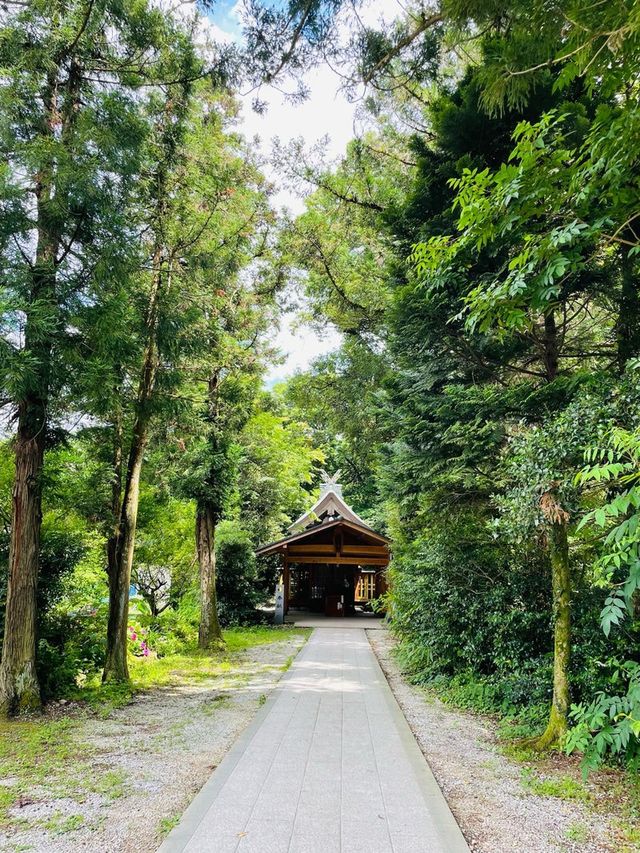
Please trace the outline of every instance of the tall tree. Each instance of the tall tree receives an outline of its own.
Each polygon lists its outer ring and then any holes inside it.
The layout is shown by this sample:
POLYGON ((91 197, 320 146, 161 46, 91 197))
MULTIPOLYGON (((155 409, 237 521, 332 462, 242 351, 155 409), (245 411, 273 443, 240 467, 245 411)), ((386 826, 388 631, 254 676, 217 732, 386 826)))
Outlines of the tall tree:
POLYGON ((146 63, 153 61, 159 14, 140 4, 81 1, 43 5, 10 3, 3 13, 3 28, 0 141, 3 152, 1 249, 3 256, 3 339, 1 352, 6 400, 16 413, 15 462, 6 618, 0 677, 0 708, 3 713, 39 706, 39 692, 35 667, 36 596, 40 542, 42 473, 45 450, 52 438, 55 419, 60 416, 59 398, 69 381, 68 347, 74 343, 74 313, 82 302, 97 297, 102 279, 121 266, 128 245, 123 215, 138 164, 142 132, 133 90, 146 63))
POLYGON ((193 82, 201 71, 201 63, 196 56, 194 44, 188 33, 178 33, 172 42, 165 45, 162 72, 165 78, 174 81, 164 85, 164 92, 159 102, 151 101, 150 106, 155 112, 147 150, 148 178, 144 183, 142 196, 146 235, 146 266, 139 279, 146 296, 142 333, 143 347, 128 449, 126 472, 123 477, 121 501, 114 493, 114 509, 118 516, 118 525, 108 549, 109 567, 109 614, 107 634, 107 648, 103 681, 126 681, 129 677, 127 659, 127 639, 129 592, 134 552, 141 472, 152 417, 157 400, 157 380, 163 352, 162 348, 171 332, 167 327, 172 305, 167 302, 179 266, 181 253, 201 235, 179 218, 184 184, 181 168, 185 160, 184 146, 193 82))

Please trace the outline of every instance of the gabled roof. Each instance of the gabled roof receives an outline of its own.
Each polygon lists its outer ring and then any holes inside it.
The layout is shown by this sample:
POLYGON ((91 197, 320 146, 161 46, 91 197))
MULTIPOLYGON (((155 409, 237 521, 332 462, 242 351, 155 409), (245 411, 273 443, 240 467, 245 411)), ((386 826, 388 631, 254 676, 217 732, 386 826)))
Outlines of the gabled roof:
POLYGON ((256 553, 261 556, 286 551, 289 544, 313 541, 323 541, 325 532, 340 527, 355 533, 377 547, 389 545, 389 540, 379 534, 363 521, 343 499, 341 485, 337 482, 339 471, 331 477, 323 471, 323 482, 319 498, 310 509, 298 518, 288 529, 288 534, 285 538, 260 547, 256 553))
POLYGON ((318 519, 323 520, 328 517, 339 516, 348 521, 352 521, 362 527, 371 529, 343 500, 339 484, 326 484, 332 487, 323 490, 320 496, 311 508, 300 516, 287 530, 291 533, 303 530, 318 519))
POLYGON ((295 532, 278 541, 264 545, 258 548, 256 552, 257 556, 266 556, 286 549, 289 544, 300 543, 313 538, 325 531, 340 527, 348 529, 361 534, 372 541, 385 545, 389 545, 389 540, 365 524, 337 517, 323 522, 316 522, 301 531, 295 532))
POLYGON ((339 516, 346 520, 351 521, 365 528, 371 529, 353 510, 344 500, 342 493, 342 485, 337 482, 341 472, 339 469, 334 475, 330 477, 324 469, 321 473, 323 480, 319 498, 310 509, 301 515, 288 529, 289 533, 300 531, 317 521, 339 516))

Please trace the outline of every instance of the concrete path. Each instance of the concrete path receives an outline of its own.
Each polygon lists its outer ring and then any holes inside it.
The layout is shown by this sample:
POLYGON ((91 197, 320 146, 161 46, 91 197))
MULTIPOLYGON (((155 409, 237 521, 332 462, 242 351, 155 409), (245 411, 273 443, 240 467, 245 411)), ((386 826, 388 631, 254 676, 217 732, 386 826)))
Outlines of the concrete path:
POLYGON ((362 629, 317 628, 260 712, 201 790, 160 849, 159 853, 334 853, 468 853, 468 847, 384 677, 362 629))
POLYGON ((296 611, 290 610, 285 620, 287 624, 294 624, 298 627, 313 628, 335 628, 344 629, 353 628, 369 630, 386 630, 387 626, 384 619, 372 613, 359 613, 353 616, 339 617, 328 617, 321 614, 316 614, 305 611, 296 611))

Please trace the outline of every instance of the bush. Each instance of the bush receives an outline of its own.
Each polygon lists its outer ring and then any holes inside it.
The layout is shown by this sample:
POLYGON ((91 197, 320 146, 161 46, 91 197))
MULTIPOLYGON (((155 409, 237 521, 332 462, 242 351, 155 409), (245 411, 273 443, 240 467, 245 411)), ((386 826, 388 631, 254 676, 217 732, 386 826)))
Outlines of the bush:
POLYGON ((438 677, 472 673, 476 679, 490 678, 494 689, 502 681, 498 703, 516 707, 548 698, 551 642, 548 566, 534 553, 525 561, 490 538, 483 518, 466 511, 454 519, 449 515, 444 526, 433 524, 424 534, 395 552, 391 573, 392 589, 391 600, 394 629, 400 640, 400 656, 403 667, 414 680, 427 683, 438 677))
POLYGON ((67 694, 84 681, 103 668, 106 648, 107 603, 102 603, 96 607, 88 606, 72 613, 57 608, 46 617, 46 629, 38 644, 38 669, 43 699, 67 694))
POLYGON ((140 616, 140 622, 148 627, 147 641, 151 650, 156 652, 161 657, 174 654, 179 654, 196 647, 197 643, 200 608, 198 597, 196 591, 190 591, 183 596, 175 608, 169 607, 154 619, 149 613, 146 617, 140 616))
POLYGON ((218 606, 220 622, 223 626, 256 624, 262 618, 257 608, 263 598, 257 584, 257 567, 254 546, 248 533, 233 522, 224 522, 219 524, 216 533, 216 561, 218 606))

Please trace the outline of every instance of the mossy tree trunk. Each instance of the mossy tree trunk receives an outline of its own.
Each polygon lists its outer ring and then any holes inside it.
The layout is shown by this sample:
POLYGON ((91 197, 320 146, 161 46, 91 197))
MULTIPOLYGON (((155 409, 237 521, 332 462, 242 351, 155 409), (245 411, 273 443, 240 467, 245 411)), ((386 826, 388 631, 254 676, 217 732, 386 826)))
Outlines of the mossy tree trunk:
POLYGON ((36 670, 36 636, 37 598, 41 519, 41 476, 43 467, 45 412, 43 405, 32 402, 21 404, 15 454, 16 466, 12 499, 12 532, 10 546, 4 639, 0 669, 0 715, 4 716, 38 708, 40 704, 40 693, 36 670))
POLYGON ((134 552, 138 510, 140 478, 148 431, 148 419, 137 417, 134 429, 134 437, 130 452, 118 534, 113 556, 113 564, 109 566, 109 612, 107 632, 107 651, 103 676, 103 682, 123 682, 129 680, 127 657, 127 639, 129 604, 129 593, 134 552))
POLYGON ((570 702, 570 689, 569 685, 571 645, 571 579, 567 527, 566 520, 558 520, 551 524, 549 534, 549 543, 552 577, 554 644, 553 675, 553 695, 548 723, 544 733, 532 744, 538 749, 542 750, 557 746, 567 731, 570 702))
POLYGON ((200 577, 201 609, 199 629, 199 648, 203 650, 212 649, 224 645, 223 637, 218 616, 216 585, 215 538, 216 519, 213 509, 205 504, 198 507, 196 518, 196 542, 199 565, 200 577))

